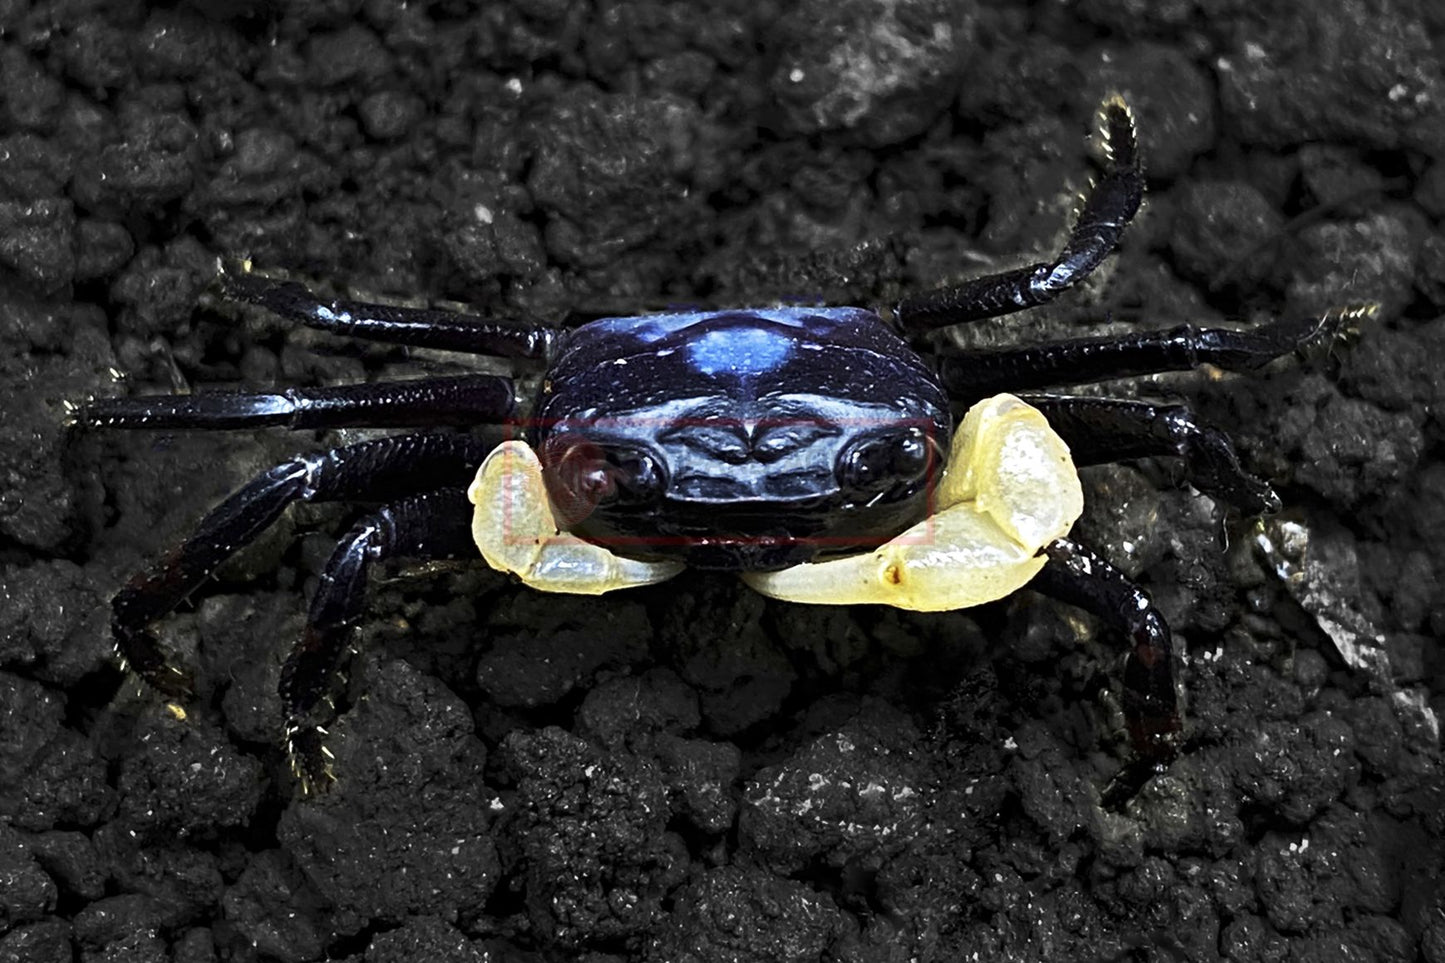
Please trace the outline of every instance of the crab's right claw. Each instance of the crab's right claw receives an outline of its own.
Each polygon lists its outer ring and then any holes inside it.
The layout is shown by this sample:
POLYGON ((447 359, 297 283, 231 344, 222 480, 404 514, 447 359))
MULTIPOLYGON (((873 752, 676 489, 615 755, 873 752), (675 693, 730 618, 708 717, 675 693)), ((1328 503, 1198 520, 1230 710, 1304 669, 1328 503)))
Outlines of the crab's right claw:
POLYGON ((674 560, 644 561, 624 557, 561 531, 547 497, 541 462, 529 445, 519 441, 507 441, 497 447, 484 460, 467 494, 475 509, 472 532, 482 556, 492 568, 516 575, 522 582, 539 591, 580 594, 599 594, 618 589, 652 584, 675 576, 686 566, 674 560))

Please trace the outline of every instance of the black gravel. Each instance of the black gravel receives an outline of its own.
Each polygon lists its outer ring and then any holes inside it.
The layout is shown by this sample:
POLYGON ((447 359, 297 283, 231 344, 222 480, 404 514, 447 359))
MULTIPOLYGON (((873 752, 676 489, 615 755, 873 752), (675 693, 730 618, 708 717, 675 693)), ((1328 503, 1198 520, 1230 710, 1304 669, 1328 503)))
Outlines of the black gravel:
POLYGON ((0 918, 0 961, 462 961, 1445 960, 1445 793, 1438 718, 1445 706, 1445 424, 1445 12, 1431 0, 1344 0, 1278 5, 1225 0, 1011 4, 981 0, 803 0, 795 4, 194 0, 165 4, 0 1, 0 918), (940 615, 784 606, 705 572, 606 600, 541 596, 477 566, 379 579, 332 743, 340 780, 328 795, 302 799, 278 749, 277 676, 316 574, 349 515, 335 507, 300 509, 232 563, 159 633, 197 680, 197 697, 174 707, 121 673, 110 656, 107 601, 124 579, 172 545, 221 495, 288 454, 356 436, 77 434, 64 427, 65 403, 94 395, 357 381, 455 369, 456 358, 335 341, 214 300, 215 258, 238 258, 352 296, 467 303, 480 314, 552 320, 653 308, 821 299, 869 305, 1053 249, 1089 172, 1092 110, 1116 89, 1138 113, 1151 193, 1115 264, 1065 304, 962 332, 977 341, 1261 318, 1374 299, 1385 307, 1353 340, 1250 378, 1177 375, 1121 390, 1192 401, 1280 491, 1309 555, 1260 555, 1250 520, 1222 516, 1166 463, 1091 469, 1079 534, 1149 589, 1186 649, 1187 743, 1177 762, 1116 808, 1099 802, 1128 756, 1117 706, 1118 646, 1089 619, 1030 594, 974 612, 940 615))

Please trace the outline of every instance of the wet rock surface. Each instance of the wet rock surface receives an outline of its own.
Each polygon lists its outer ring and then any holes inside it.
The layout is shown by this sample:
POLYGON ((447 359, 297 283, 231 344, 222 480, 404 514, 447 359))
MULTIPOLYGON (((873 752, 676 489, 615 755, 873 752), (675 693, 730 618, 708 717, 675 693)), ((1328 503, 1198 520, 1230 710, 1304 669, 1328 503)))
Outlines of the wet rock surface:
POLYGON ((1445 705, 1445 468, 1441 459, 1445 286, 1445 19, 1425 0, 1336 0, 1291 12, 1226 0, 1108 3, 595 4, 194 3, 74 5, 0 4, 0 701, 0 961, 958 960, 999 959, 1445 960, 1445 784, 1438 718, 1445 705), (331 735, 339 782, 324 796, 303 798, 281 752, 277 677, 323 563, 351 517, 341 506, 303 506, 227 566, 156 633, 195 678, 195 698, 172 703, 121 672, 110 655, 108 598, 230 490, 289 454, 350 442, 358 433, 72 433, 64 405, 94 395, 334 384, 459 370, 457 358, 341 342, 217 302, 210 288, 216 257, 237 258, 353 296, 468 304, 477 314, 536 318, 796 300, 888 305, 902 293, 1047 256, 1091 174, 1090 118, 1111 89, 1134 104, 1151 177, 1147 207, 1099 278, 1052 307, 961 331, 977 343, 1262 318, 1375 298, 1385 309, 1349 342, 1244 378, 1203 371, 1120 386, 1122 393, 1181 400, 1237 438, 1246 465, 1275 483, 1312 557, 1217 510, 1164 461, 1086 470, 1081 537, 1142 583, 1175 627, 1188 719, 1180 758, 1117 806, 1100 802, 1129 755, 1119 710, 1119 642, 1081 613, 1029 593, 976 611, 935 615, 784 606, 706 572, 615 598, 542 597, 476 565, 377 578, 331 735))

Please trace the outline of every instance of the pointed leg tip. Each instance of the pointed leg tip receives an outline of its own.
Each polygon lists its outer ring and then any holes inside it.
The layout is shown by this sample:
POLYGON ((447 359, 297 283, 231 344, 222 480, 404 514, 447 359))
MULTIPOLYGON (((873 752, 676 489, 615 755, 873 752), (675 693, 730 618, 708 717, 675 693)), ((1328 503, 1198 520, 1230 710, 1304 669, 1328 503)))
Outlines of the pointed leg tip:
POLYGON ((86 408, 93 400, 93 396, 88 396, 85 400, 77 402, 66 399, 62 400, 62 416, 61 421, 62 427, 68 430, 75 429, 81 424, 81 420, 86 408))
POLYGON ((1136 123, 1134 113, 1122 95, 1117 92, 1112 92, 1105 97, 1098 110, 1098 121, 1102 147, 1110 163, 1121 169, 1139 171, 1140 163, 1136 123))
POLYGON ((1328 313, 1337 319, 1343 324, 1348 326, 1357 321, 1373 320, 1378 317, 1382 309, 1382 305, 1378 302, 1363 302, 1356 304, 1346 305, 1332 310, 1328 313))
POLYGON ((1282 501, 1278 494, 1270 488, 1266 488, 1261 497, 1261 503, 1259 511, 1255 514, 1262 515, 1272 515, 1276 514, 1282 510, 1282 501))
POLYGON ((1133 140, 1136 122, 1133 110, 1122 94, 1116 91, 1108 94, 1102 102, 1098 110, 1101 128, 1107 141, 1119 127, 1128 132, 1129 138, 1133 140))
POLYGON ((284 746, 290 771, 297 781, 303 797, 309 798, 325 792, 337 781, 334 766, 334 754, 321 742, 327 731, 319 726, 309 726, 293 723, 286 726, 284 746))
POLYGON ((248 257, 223 257, 216 258, 216 270, 217 278, 223 282, 228 278, 248 275, 252 273, 253 263, 248 257))

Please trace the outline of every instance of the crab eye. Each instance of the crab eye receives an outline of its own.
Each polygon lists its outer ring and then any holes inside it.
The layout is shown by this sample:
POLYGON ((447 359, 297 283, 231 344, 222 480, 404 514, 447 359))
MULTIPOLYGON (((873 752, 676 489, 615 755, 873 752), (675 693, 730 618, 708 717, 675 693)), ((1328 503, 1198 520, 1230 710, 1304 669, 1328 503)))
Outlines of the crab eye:
POLYGON ((666 486, 665 474, 657 459, 644 450, 629 447, 612 446, 603 449, 606 470, 610 481, 609 497, 620 503, 633 504, 651 501, 661 495, 666 486))
POLYGON ((565 526, 581 522, 600 504, 633 505, 654 501, 665 490, 665 475, 658 461, 647 452, 627 446, 601 445, 588 439, 564 436, 552 436, 542 444, 539 453, 549 497, 559 521, 565 526))
POLYGON ((903 430, 873 435, 853 444, 839 456, 836 470, 840 484, 845 490, 867 497, 894 493, 911 494, 935 462, 932 445, 922 428, 910 427, 903 430))

